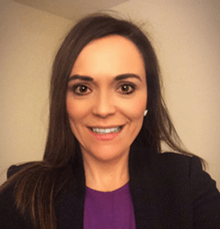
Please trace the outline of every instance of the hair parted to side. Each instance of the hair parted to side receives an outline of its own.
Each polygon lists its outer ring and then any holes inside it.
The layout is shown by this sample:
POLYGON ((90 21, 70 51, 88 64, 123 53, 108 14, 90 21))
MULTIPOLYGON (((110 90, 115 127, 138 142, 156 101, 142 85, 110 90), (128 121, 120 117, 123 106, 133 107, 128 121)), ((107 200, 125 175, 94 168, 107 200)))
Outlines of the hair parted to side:
POLYGON ((7 181, 3 188, 16 181, 16 203, 22 214, 29 212, 32 220, 36 226, 42 229, 56 229, 56 222, 54 210, 54 202, 57 197, 65 188, 70 178, 69 164, 75 161, 75 155, 76 139, 71 130, 68 119, 66 108, 66 97, 68 81, 72 68, 81 50, 91 41, 100 38, 111 35, 120 35, 128 39, 134 43, 141 53, 145 64, 148 93, 147 103, 148 115, 144 118, 144 122, 141 130, 135 141, 137 141, 149 148, 155 149, 159 153, 161 153, 161 142, 163 141, 171 147, 175 151, 185 154, 192 155, 181 148, 181 142, 169 117, 161 92, 161 85, 160 72, 157 58, 151 43, 147 37, 138 26, 129 21, 117 18, 104 14, 94 14, 81 19, 71 30, 66 37, 56 55, 53 66, 50 89, 50 110, 49 127, 47 141, 43 161, 29 164, 22 169, 7 181))

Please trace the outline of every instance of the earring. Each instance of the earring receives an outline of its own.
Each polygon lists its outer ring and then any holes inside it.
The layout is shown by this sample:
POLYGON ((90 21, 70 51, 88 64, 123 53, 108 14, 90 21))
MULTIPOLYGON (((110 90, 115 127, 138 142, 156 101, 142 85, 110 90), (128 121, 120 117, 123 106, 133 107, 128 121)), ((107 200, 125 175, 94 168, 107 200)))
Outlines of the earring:
POLYGON ((144 112, 144 116, 146 116, 148 112, 148 110, 145 110, 144 112))

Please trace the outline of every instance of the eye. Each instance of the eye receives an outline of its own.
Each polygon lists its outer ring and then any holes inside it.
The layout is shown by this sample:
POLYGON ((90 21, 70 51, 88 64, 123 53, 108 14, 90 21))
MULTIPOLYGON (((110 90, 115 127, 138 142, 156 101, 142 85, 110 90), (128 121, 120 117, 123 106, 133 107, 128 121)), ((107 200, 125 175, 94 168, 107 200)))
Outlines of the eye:
POLYGON ((128 84, 124 84, 120 86, 119 91, 123 94, 129 94, 133 93, 135 89, 134 85, 128 84))
POLYGON ((83 85, 74 85, 73 88, 73 92, 78 95, 80 95, 80 96, 89 94, 91 91, 87 86, 83 85))

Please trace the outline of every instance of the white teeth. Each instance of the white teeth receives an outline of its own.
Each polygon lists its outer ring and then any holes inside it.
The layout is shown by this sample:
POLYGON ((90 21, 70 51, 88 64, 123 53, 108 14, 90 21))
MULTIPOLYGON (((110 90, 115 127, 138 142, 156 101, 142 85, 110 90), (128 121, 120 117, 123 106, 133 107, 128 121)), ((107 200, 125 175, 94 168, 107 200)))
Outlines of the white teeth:
POLYGON ((114 128, 105 128, 107 129, 99 128, 92 128, 92 131, 96 133, 103 134, 115 133, 119 132, 122 128, 123 127, 118 127, 114 128))

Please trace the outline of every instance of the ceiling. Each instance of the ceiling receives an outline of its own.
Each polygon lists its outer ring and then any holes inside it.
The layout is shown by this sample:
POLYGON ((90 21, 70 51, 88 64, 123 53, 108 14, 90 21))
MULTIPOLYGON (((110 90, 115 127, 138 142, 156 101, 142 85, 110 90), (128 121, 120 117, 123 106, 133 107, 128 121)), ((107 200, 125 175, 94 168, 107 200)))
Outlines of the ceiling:
POLYGON ((100 11, 108 10, 112 7, 116 6, 122 3, 129 1, 130 0, 13 0, 16 2, 35 8, 46 12, 51 13, 56 15, 67 19, 74 20, 82 16, 92 13, 100 11))

